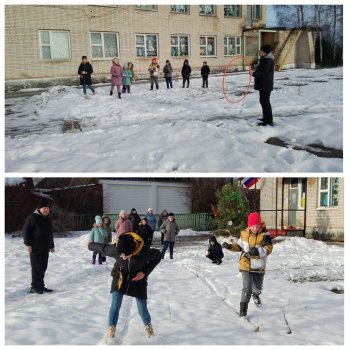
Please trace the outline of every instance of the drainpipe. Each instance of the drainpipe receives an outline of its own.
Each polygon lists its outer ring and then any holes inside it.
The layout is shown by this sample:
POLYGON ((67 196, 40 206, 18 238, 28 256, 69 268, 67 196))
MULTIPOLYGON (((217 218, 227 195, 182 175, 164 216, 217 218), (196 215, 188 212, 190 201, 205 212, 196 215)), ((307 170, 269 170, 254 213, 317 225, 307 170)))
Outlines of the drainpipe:
POLYGON ((305 193, 304 210, 304 229, 303 236, 305 239, 306 233, 306 218, 307 202, 307 177, 306 179, 305 193))

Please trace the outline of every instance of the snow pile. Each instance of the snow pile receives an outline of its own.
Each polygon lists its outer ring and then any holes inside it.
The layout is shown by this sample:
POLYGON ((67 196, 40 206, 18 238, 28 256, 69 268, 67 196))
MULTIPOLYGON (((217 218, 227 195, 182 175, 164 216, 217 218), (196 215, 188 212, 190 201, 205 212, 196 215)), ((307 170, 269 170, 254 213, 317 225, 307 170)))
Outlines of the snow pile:
MULTIPOLYGON (((344 295, 331 292, 344 290, 344 248, 298 237, 275 241, 273 254, 269 257, 262 298, 264 306, 260 310, 250 303, 248 311, 251 323, 237 317, 242 285, 241 275, 238 271, 238 254, 226 250, 222 265, 212 264, 204 255, 207 248, 207 232, 199 232, 190 244, 179 241, 175 246, 174 259, 170 261, 169 252, 149 277, 148 303, 156 336, 150 339, 145 336, 135 301, 128 297, 124 298, 117 329, 117 338, 111 344, 136 345, 268 345, 344 345, 344 295), (285 311, 285 316, 293 333, 288 335, 281 306, 285 311), (261 332, 253 332, 257 324, 261 332), (296 274, 302 278, 293 282, 296 274)), ((33 295, 28 293, 30 282, 30 267, 28 254, 24 250, 22 238, 5 237, 5 345, 94 345, 107 343, 104 336, 111 297, 109 292, 111 280, 110 273, 115 260, 108 257, 105 265, 91 265, 91 252, 87 251, 88 232, 79 232, 65 238, 55 238, 56 252, 50 255, 49 266, 45 280, 47 287, 55 289, 53 294, 33 295)), ((159 231, 155 236, 154 243, 160 248, 159 231)))

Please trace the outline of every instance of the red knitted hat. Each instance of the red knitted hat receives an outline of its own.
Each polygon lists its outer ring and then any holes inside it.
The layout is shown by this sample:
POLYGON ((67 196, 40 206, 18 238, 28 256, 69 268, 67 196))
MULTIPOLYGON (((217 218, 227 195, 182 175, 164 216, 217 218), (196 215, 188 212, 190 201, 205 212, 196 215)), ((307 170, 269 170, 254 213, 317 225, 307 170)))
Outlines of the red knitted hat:
POLYGON ((248 217, 248 227, 250 227, 254 225, 261 225, 261 218, 259 213, 257 212, 252 212, 254 213, 250 213, 248 217))

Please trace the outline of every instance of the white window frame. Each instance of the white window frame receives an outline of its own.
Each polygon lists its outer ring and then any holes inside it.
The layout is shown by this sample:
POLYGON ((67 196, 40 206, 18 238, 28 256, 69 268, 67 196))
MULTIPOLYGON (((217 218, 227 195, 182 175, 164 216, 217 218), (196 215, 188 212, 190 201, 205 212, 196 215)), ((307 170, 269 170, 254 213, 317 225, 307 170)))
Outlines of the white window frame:
POLYGON ((216 5, 199 5, 199 14, 203 16, 216 16, 216 5), (214 12, 209 11, 210 7, 213 11, 214 12))
POLYGON ((203 57, 217 57, 217 37, 214 35, 200 35, 200 56, 203 57), (215 50, 215 54, 211 55, 208 55, 208 38, 214 38, 214 40, 215 46, 214 44, 215 50), (201 48, 204 47, 205 47, 206 54, 204 55, 201 54, 201 48), (202 45, 201 43, 201 39, 204 38, 205 38, 205 45, 202 45))
POLYGON ((184 34, 172 34, 170 39, 171 43, 170 41, 171 52, 170 53, 171 57, 188 57, 190 56, 190 35, 184 34), (181 55, 180 52, 180 37, 187 37, 188 41, 188 54, 186 55, 181 55), (178 51, 179 54, 176 56, 177 55, 172 55, 172 49, 173 47, 177 47, 178 51), (177 37, 177 44, 172 44, 172 39, 173 37, 177 37))
POLYGON ((240 36, 236 36, 226 35, 224 37, 224 56, 232 56, 241 55, 241 47, 242 41, 240 36), (229 53, 229 39, 234 39, 235 43, 235 53, 229 53), (227 51, 226 51, 227 53, 225 55, 225 47, 227 51), (238 42, 240 43, 237 43, 238 42))
POLYGON ((106 32, 92 31, 94 32, 90 32, 90 42, 91 58, 94 60, 99 60, 108 59, 116 57, 119 57, 119 34, 116 32, 106 32), (116 46, 117 54, 112 56, 106 56, 105 52, 104 43, 104 34, 114 34, 116 38, 117 45, 116 46), (93 57, 93 52, 92 47, 94 46, 103 48, 102 49, 102 57, 93 57), (92 34, 100 34, 101 36, 101 44, 93 44, 92 41, 92 34))
POLYGON ((48 61, 54 61, 71 60, 71 46, 70 31, 66 30, 39 30, 39 34, 40 52, 40 59, 48 61), (45 46, 46 47, 50 47, 50 53, 52 53, 52 48, 51 50, 52 44, 52 34, 55 33, 66 33, 67 35, 67 42, 68 46, 67 49, 68 53, 68 57, 54 58, 53 59, 51 54, 51 58, 44 58, 43 56, 43 52, 42 48, 45 46), (50 43, 48 44, 43 44, 42 42, 41 33, 43 32, 48 32, 49 34, 50 43))
POLYGON ((144 58, 151 57, 157 57, 159 53, 159 38, 158 34, 152 34, 136 33, 135 36, 135 44, 136 56, 139 57, 146 57, 144 58), (147 52, 147 36, 155 36, 156 38, 156 54, 152 54, 148 55, 147 52), (143 45, 137 44, 137 37, 139 36, 143 36, 144 38, 144 43, 143 45), (138 50, 136 49, 143 47, 144 49, 145 55, 138 55, 138 50))
POLYGON ((318 209, 331 209, 338 208, 339 204, 339 178, 335 177, 322 177, 319 179, 318 190, 318 209), (323 194, 327 194, 327 201, 326 205, 322 205, 321 195, 323 194), (336 179, 337 179, 337 190, 338 194, 334 195, 333 190, 333 185, 336 179), (322 180, 323 179, 327 179, 327 188, 323 189, 321 188, 322 180), (337 205, 332 205, 332 200, 333 196, 337 196, 337 205))
POLYGON ((185 14, 189 14, 190 12, 190 5, 170 5, 170 13, 176 13, 185 14))
MULTIPOLYGON (((242 5, 224 5, 224 17, 227 18, 242 18, 242 5), (227 6, 234 7, 235 7, 235 10, 237 10, 238 7, 239 9, 239 15, 233 14, 234 15, 229 15, 228 12, 229 12, 227 6), (226 15, 225 12, 225 8, 226 10, 226 15)), ((237 11, 234 11, 235 14, 237 11)))

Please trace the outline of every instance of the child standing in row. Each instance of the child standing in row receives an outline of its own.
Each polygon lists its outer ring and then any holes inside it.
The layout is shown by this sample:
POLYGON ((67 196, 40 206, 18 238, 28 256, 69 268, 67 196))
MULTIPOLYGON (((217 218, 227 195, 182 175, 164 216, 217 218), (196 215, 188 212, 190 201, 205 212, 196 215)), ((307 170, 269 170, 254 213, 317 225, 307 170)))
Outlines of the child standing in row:
POLYGON ((119 63, 119 59, 115 57, 112 61, 111 74, 111 87, 110 94, 112 97, 113 93, 114 87, 117 86, 118 96, 119 99, 121 99, 121 90, 123 73, 123 69, 119 63))
POLYGON ((210 73, 210 69, 205 60, 201 69, 201 74, 203 82, 202 87, 204 88, 208 88, 208 77, 210 73))
POLYGON ((130 93, 130 88, 132 76, 132 73, 129 68, 127 63, 126 62, 123 66, 123 76, 122 80, 123 88, 122 92, 124 93, 126 92, 130 93))
POLYGON ((150 74, 151 86, 150 90, 153 90, 154 83, 156 85, 156 89, 159 89, 158 78, 160 67, 158 63, 156 58, 152 58, 152 61, 148 70, 150 74))
POLYGON ((169 60, 166 60, 166 64, 163 69, 164 77, 166 81, 167 88, 169 89, 170 88, 168 87, 173 88, 172 81, 172 74, 173 70, 171 64, 169 60))
MULTIPOLYGON (((90 242, 99 243, 105 243, 105 239, 108 235, 104 228, 102 227, 103 223, 101 217, 97 215, 96 217, 95 215, 95 224, 90 233, 89 240, 89 244, 90 242)), ((102 254, 95 251, 93 253, 92 260, 92 264, 96 264, 96 257, 98 253, 98 263, 102 265, 103 259, 102 254)))

